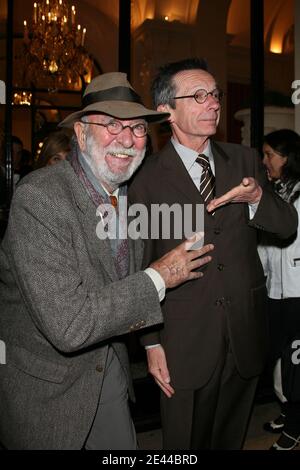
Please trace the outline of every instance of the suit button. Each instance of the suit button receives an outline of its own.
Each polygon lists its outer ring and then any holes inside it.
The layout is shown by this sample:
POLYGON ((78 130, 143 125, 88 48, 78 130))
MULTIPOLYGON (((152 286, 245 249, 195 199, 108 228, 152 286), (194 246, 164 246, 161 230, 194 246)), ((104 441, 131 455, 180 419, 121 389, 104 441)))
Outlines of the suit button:
POLYGON ((215 303, 216 306, 223 306, 225 301, 225 299, 226 298, 222 297, 221 298, 216 300, 215 303))
POLYGON ((217 265, 217 269, 220 271, 223 271, 224 267, 225 267, 224 264, 220 263, 217 265))
POLYGON ((140 325, 136 324, 134 325, 132 325, 129 329, 129 331, 133 332, 138 330, 140 327, 140 325))
POLYGON ((215 228, 214 230, 214 234, 218 235, 219 234, 221 233, 221 229, 219 228, 215 228))
POLYGON ((100 373, 103 372, 103 367, 99 365, 96 366, 96 371, 100 373))

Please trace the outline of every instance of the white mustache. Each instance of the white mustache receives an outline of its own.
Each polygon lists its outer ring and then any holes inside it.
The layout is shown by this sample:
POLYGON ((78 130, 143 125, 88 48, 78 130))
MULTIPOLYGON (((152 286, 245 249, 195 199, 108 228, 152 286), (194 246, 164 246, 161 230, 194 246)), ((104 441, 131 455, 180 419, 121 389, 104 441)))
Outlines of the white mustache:
POLYGON ((122 148, 118 147, 120 148, 115 148, 111 149, 111 148, 106 149, 106 153, 115 154, 121 154, 133 157, 136 157, 138 153, 137 152, 137 151, 132 148, 122 148))
POLYGON ((215 113, 214 115, 204 116, 202 114, 201 119, 202 120, 215 120, 217 119, 217 115, 215 113))

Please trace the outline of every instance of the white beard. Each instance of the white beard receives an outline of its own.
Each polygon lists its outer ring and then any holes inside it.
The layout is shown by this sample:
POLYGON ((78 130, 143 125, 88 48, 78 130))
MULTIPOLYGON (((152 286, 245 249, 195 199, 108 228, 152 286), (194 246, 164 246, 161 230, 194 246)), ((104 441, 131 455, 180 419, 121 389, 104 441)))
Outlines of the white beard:
POLYGON ((86 138, 86 151, 82 153, 97 179, 103 184, 107 185, 111 190, 114 190, 124 182, 130 179, 133 174, 141 164, 144 158, 146 150, 146 146, 141 150, 136 150, 132 148, 124 149, 121 145, 115 144, 104 148, 95 141, 94 136, 89 133, 86 138), (132 162, 126 170, 122 173, 115 173, 110 170, 105 160, 105 156, 109 153, 118 153, 132 156, 132 162))

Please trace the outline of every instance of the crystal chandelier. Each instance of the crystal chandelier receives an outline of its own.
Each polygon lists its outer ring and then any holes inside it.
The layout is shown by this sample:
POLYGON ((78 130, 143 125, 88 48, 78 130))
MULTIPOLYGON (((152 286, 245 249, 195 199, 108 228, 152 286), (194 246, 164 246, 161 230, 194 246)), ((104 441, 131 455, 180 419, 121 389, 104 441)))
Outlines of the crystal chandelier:
POLYGON ((71 89, 81 89, 84 83, 90 83, 93 64, 93 61, 84 48, 86 29, 76 22, 76 10, 74 5, 71 6, 67 0, 44 0, 33 4, 33 15, 32 24, 30 30, 27 20, 24 20, 24 44, 25 50, 24 59, 24 83, 28 86, 43 87, 47 87, 53 90, 58 88, 71 89))
POLYGON ((32 101, 32 93, 28 91, 19 91, 14 93, 13 98, 12 104, 15 105, 30 106, 32 101))

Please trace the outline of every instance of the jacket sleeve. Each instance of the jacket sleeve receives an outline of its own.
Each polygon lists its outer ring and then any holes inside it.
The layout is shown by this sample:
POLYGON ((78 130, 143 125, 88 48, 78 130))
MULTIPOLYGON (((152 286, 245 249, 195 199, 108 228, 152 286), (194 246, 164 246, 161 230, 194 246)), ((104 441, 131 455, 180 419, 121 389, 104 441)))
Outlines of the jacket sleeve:
POLYGON ((46 193, 37 187, 24 183, 17 191, 13 199, 8 227, 4 246, 14 278, 32 320, 45 337, 59 350, 70 353, 116 336, 161 322, 162 316, 158 295, 154 285, 149 276, 141 271, 115 282, 103 281, 99 287, 91 287, 90 277, 96 268, 101 270, 101 265, 91 268, 89 275, 84 275, 79 267, 76 250, 72 238, 72 232, 69 227, 70 217, 64 209, 65 206, 57 207, 46 193))

